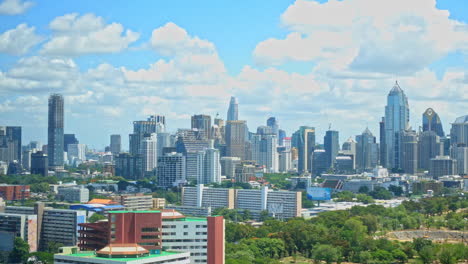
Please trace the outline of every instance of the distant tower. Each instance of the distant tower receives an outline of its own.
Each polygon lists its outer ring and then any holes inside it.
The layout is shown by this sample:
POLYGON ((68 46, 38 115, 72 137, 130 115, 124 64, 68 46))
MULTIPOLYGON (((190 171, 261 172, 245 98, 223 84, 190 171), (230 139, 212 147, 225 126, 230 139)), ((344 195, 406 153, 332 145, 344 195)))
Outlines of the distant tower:
POLYGON ((207 115, 193 115, 191 118, 191 127, 192 129, 196 129, 200 131, 204 131, 205 135, 205 138, 209 139, 210 137, 211 139, 211 116, 207 115))
POLYGON ((232 157, 238 157, 242 160, 246 159, 245 158, 246 138, 246 132, 245 134, 246 126, 246 121, 237 120, 227 121, 226 128, 226 138, 227 152, 227 156, 232 157))
POLYGON ((143 167, 143 171, 146 172, 150 172, 154 170, 157 166, 158 155, 157 154, 157 137, 156 133, 153 133, 149 134, 144 134, 143 138, 140 144, 140 154, 142 158, 143 167))
POLYGON ((324 138, 324 146, 326 153, 326 157, 327 167, 330 168, 334 167, 335 160, 339 150, 339 133, 338 131, 328 130, 324 138))
POLYGON ((235 97, 231 97, 229 106, 227 116, 227 121, 234 121, 238 120, 238 103, 236 98, 235 97))
POLYGON ((267 126, 271 128, 272 129, 272 133, 276 135, 278 139, 279 135, 279 124, 276 118, 275 117, 271 117, 267 119, 267 126))
POLYGON ((385 124, 386 156, 386 168, 394 168, 398 169, 401 168, 400 160, 401 156, 400 153, 401 149, 401 145, 399 141, 399 132, 404 131, 409 125, 409 107, 408 100, 404 92, 396 82, 395 84, 389 93, 387 99, 387 105, 385 108, 385 124))
POLYGON ((53 169, 63 169, 64 163, 64 99, 62 95, 58 94, 53 94, 49 97, 48 108, 48 156, 49 168, 53 169))
POLYGON ((378 146, 376 142, 376 139, 367 127, 364 132, 360 135, 356 136, 357 145, 356 146, 356 164, 357 168, 361 171, 370 170, 376 167, 378 160, 378 146))
POLYGON ((428 108, 423 114, 422 116, 423 124, 423 131, 434 131, 439 137, 443 137, 445 136, 442 125, 441 121, 438 115, 432 108, 428 108))
POLYGON ((121 135, 115 134, 110 136, 110 150, 113 155, 118 155, 121 151, 121 135))

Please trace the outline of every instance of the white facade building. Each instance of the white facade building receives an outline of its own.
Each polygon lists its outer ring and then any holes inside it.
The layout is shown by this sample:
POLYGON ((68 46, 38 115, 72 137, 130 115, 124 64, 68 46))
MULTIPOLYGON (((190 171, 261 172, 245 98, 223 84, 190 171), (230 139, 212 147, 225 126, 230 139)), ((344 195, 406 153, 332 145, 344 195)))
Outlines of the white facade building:
POLYGON ((147 172, 152 171, 157 167, 157 161, 158 157, 157 152, 157 138, 156 133, 151 133, 149 137, 144 137, 141 142, 140 147, 140 153, 142 156, 143 167, 143 171, 147 172))

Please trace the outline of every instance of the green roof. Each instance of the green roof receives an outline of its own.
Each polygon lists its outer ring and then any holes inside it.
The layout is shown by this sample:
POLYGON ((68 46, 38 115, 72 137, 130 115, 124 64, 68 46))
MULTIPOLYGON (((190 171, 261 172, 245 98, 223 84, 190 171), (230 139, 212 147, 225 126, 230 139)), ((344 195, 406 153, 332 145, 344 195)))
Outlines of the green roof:
POLYGON ((186 216, 185 221, 207 221, 207 219, 205 218, 187 217, 186 216))
POLYGON ((173 255, 183 253, 181 252, 173 252, 163 251, 159 254, 150 254, 149 256, 130 258, 132 257, 122 258, 115 258, 97 257, 94 252, 95 251, 83 251, 78 253, 72 254, 57 254, 60 255, 87 258, 99 259, 117 261, 127 262, 141 259, 145 259, 154 258, 173 255))
POLYGON ((162 211, 156 210, 152 210, 136 211, 132 211, 120 210, 118 211, 109 211, 109 213, 159 213, 162 211))

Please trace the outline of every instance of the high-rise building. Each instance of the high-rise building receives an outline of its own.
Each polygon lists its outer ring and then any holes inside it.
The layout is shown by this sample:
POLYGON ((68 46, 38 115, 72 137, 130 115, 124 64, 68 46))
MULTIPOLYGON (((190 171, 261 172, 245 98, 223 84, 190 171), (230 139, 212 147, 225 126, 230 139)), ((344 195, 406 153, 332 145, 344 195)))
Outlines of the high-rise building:
POLYGON ((169 133, 165 132, 160 132, 162 133, 157 133, 157 153, 158 157, 163 156, 163 149, 169 147, 173 147, 173 145, 171 143, 171 136, 169 133))
POLYGON ((165 132, 165 128, 166 124, 164 116, 156 115, 152 115, 145 121, 133 121, 133 133, 129 135, 129 146, 130 154, 135 155, 140 154, 140 145, 143 138, 145 134, 158 133, 165 132))
POLYGON ((238 113, 238 103, 236 98, 232 96, 230 100, 229 106, 227 114, 227 121, 234 121, 239 120, 238 113))
POLYGON ((49 168, 53 169, 63 169, 64 163, 64 99, 62 95, 58 94, 53 94, 49 97, 48 108, 48 154, 49 168))
POLYGON ((211 138, 211 127, 212 129, 211 122, 211 116, 207 115, 193 115, 191 118, 191 126, 192 130, 195 129, 200 130, 205 132, 206 139, 207 138, 211 138))
POLYGON ((271 117, 267 119, 267 126, 271 128, 273 135, 274 133, 277 137, 278 139, 279 135, 279 123, 276 118, 277 117, 271 117))
POLYGON ((202 165, 203 165, 201 172, 202 172, 197 180, 197 183, 200 184, 221 183, 221 174, 220 155, 219 150, 212 146, 203 152, 203 161, 202 165))
POLYGON ((245 160, 246 150, 245 152, 246 144, 246 121, 236 120, 228 120, 226 126, 226 151, 227 156, 232 157, 238 157, 242 159, 240 160, 245 160))
POLYGON ((68 157, 68 161, 71 163, 69 164, 74 164, 76 160, 77 161, 82 162, 86 160, 86 145, 84 144, 69 144, 68 147, 68 151, 67 153, 68 157))
POLYGON ((186 166, 185 161, 186 163, 185 157, 180 153, 168 153, 163 156, 158 158, 158 165, 157 169, 158 181, 158 186, 166 188, 170 188, 176 186, 186 183, 186 166))
POLYGON ((378 145, 376 142, 376 138, 367 127, 364 132, 360 135, 356 136, 356 143, 357 141, 356 150, 356 165, 357 169, 361 171, 370 170, 376 167, 378 163, 378 145))
POLYGON ((157 169, 157 161, 158 157, 157 152, 157 136, 154 132, 150 134, 144 134, 142 141, 140 144, 140 154, 142 158, 143 171, 146 172, 152 172, 156 167, 157 169))
POLYGON ((73 144, 79 144, 79 140, 76 138, 75 134, 64 134, 64 151, 67 152, 68 152, 68 145, 73 144))
MULTIPOLYGON (((283 146, 284 144, 284 140, 286 137, 286 131, 281 129, 279 129, 278 132, 278 141, 280 146, 283 146)), ((290 148, 290 145, 289 146, 290 148)))
POLYGON ((121 176, 127 179, 134 180, 142 179, 144 174, 143 169, 143 163, 142 158, 140 154, 134 155, 127 153, 120 153, 115 159, 115 172, 116 176, 121 176))
POLYGON ((37 151, 36 153, 32 153, 31 156, 31 164, 30 173, 32 174, 36 174, 46 176, 48 176, 48 156, 44 153, 41 151, 37 151))
POLYGON ((13 158, 19 162, 21 162, 22 146, 22 128, 19 126, 7 126, 6 129, 7 140, 11 142, 13 142, 14 148, 13 153, 13 158))
POLYGON ((418 167, 418 136, 416 132, 412 130, 408 130, 400 132, 401 152, 402 157, 401 158, 401 167, 404 172, 410 174, 416 174, 418 167))
POLYGON ((121 151, 121 135, 115 134, 110 136, 110 150, 113 155, 118 155, 121 151))
POLYGON ((278 158, 279 168, 279 172, 287 172, 291 170, 292 168, 292 160, 291 149, 289 148, 290 149, 283 147, 279 147, 278 150, 278 158))
POLYGON ((422 115, 423 124, 423 131, 433 131, 440 137, 444 137, 445 135, 443 130, 442 123, 438 115, 432 108, 428 108, 422 115))
POLYGON ((379 158, 379 163, 381 166, 385 166, 387 165, 387 161, 386 157, 387 153, 386 145, 385 128, 385 117, 382 117, 381 123, 380 121, 379 124, 379 133, 380 131, 379 140, 380 145, 379 158))
POLYGON ((321 174, 326 172, 329 167, 328 168, 327 159, 327 154, 325 150, 321 149, 315 149, 311 157, 312 159, 312 174, 315 176, 321 175, 321 174))
POLYGON ((312 172, 312 155, 315 149, 315 127, 302 126, 293 134, 292 141, 292 146, 298 148, 298 172, 312 172))
POLYGON ((327 160, 326 167, 330 168, 334 167, 335 160, 339 150, 339 133, 338 131, 328 130, 324 138, 324 147, 326 152, 327 160))
POLYGON ((430 164, 429 175, 436 179, 437 179, 442 176, 450 175, 454 175, 457 174, 457 161, 454 159, 450 158, 450 156, 438 156, 435 158, 431 159, 430 164))
POLYGON ((236 165, 241 163, 241 159, 238 157, 223 157, 220 159, 221 169, 221 175, 226 176, 227 179, 233 179, 235 176, 235 171, 236 165))
POLYGON ((15 161, 21 162, 21 154, 22 150, 21 145, 21 127, 4 126, 0 126, 0 161, 10 162, 15 161))
POLYGON ((428 130, 420 133, 419 140, 419 157, 418 168, 425 170, 429 170, 430 164, 430 160, 437 156, 442 155, 441 150, 441 146, 439 136, 434 131, 428 130))
POLYGON ((400 157, 401 145, 399 141, 399 133, 409 127, 409 107, 408 100, 404 92, 396 82, 395 84, 389 93, 387 99, 387 104, 385 108, 385 130, 386 152, 386 168, 394 168, 398 169, 401 168, 400 157))
POLYGON ((452 124, 451 132, 450 134, 451 142, 452 146, 456 146, 460 144, 465 144, 463 145, 468 146, 468 115, 466 115, 456 118, 456 119, 452 124))
POLYGON ((461 175, 468 175, 468 146, 467 146, 460 144, 459 145, 452 148, 452 153, 451 157, 457 161, 457 172, 461 175))
POLYGON ((271 173, 278 172, 279 166, 278 162, 277 141, 277 136, 274 134, 264 134, 266 135, 254 134, 251 139, 252 145, 252 160, 256 161, 257 164, 265 167, 266 172, 271 173))

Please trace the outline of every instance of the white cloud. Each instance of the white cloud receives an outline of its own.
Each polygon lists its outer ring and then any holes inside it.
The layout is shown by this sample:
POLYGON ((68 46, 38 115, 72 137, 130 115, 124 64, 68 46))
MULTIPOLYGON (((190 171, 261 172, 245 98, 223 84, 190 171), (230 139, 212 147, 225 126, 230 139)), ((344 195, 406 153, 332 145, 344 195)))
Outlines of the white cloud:
POLYGON ((154 30, 153 30, 150 42, 150 46, 157 52, 164 56, 177 56, 188 53, 195 54, 211 54, 216 53, 215 47, 210 41, 202 40, 195 36, 196 37, 189 36, 186 30, 171 22, 169 22, 163 26, 154 30))
POLYGON ((27 24, 19 24, 16 28, 6 31, 0 35, 0 53, 5 53, 13 55, 23 55, 28 52, 30 48, 38 44, 43 38, 35 34, 35 27, 31 26, 29 28, 27 24))
POLYGON ((53 33, 52 39, 43 46, 41 54, 64 56, 77 56, 85 54, 110 53, 120 52, 125 49, 139 38, 140 34, 132 31, 128 29, 124 31, 124 27, 118 23, 105 24, 103 17, 98 17, 93 14, 86 14, 80 17, 76 12, 55 18, 49 25, 53 33))
POLYGON ((0 15, 16 15, 24 13, 25 11, 34 5, 34 3, 30 1, 14 0, 4 0, 0 5, 0 15))
POLYGON ((392 1, 380 0, 351 0, 343 1, 331 0, 325 3, 320 3, 313 1, 298 0, 281 15, 282 24, 292 32, 284 39, 268 39, 258 44, 254 52, 254 57, 259 64, 276 65, 289 61, 319 61, 319 69, 331 69, 336 72, 341 71, 366 72, 408 75, 419 71, 451 52, 468 50, 468 32, 466 24, 449 18, 449 11, 437 9, 435 0, 396 0, 392 1))

